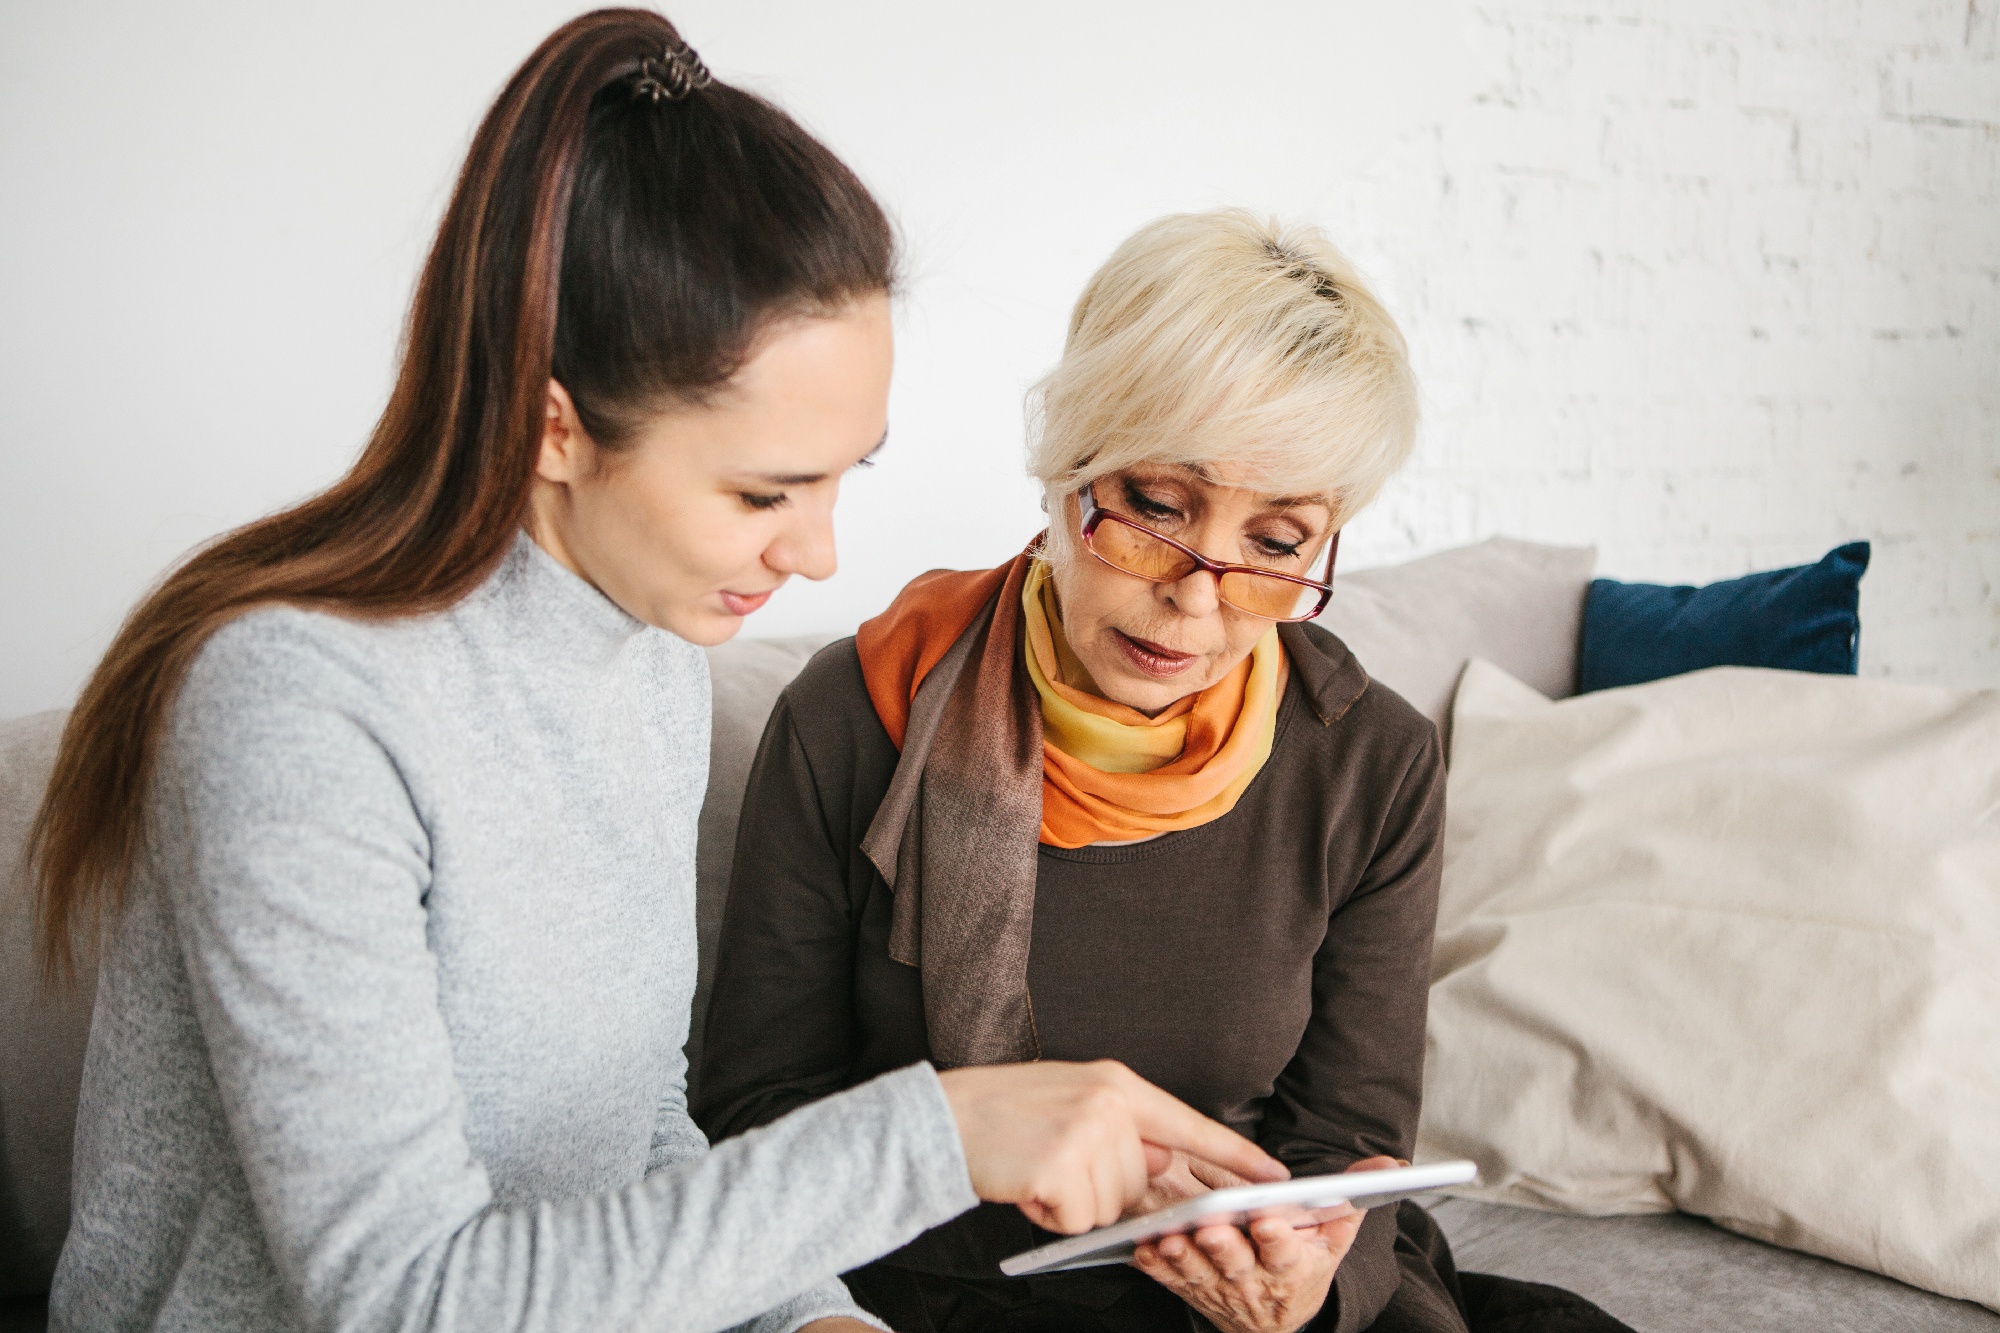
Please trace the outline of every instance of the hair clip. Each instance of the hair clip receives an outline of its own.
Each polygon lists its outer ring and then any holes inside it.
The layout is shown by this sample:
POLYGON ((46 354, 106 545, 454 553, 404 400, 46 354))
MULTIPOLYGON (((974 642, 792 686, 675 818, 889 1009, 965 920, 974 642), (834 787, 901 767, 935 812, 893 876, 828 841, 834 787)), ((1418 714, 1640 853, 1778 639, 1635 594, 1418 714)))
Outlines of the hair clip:
POLYGON ((640 63, 638 79, 634 86, 634 97, 647 96, 654 103, 682 100, 693 92, 710 86, 713 82, 712 76, 693 49, 684 43, 671 43, 665 47, 662 57, 645 57, 640 63))

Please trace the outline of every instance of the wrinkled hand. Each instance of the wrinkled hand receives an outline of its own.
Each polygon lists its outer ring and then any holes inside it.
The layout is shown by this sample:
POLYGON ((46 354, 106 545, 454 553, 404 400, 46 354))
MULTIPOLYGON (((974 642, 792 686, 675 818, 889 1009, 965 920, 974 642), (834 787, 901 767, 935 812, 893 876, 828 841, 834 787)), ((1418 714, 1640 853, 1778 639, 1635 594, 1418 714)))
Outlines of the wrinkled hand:
POLYGON ((839 1316, 814 1320, 800 1327, 798 1333, 881 1333, 875 1326, 849 1317, 839 1316))
POLYGON ((1052 1061, 955 1069, 939 1075, 963 1144, 974 1191, 984 1200, 1016 1204, 1030 1220, 1047 1229, 1072 1234, 1114 1222, 1146 1193, 1149 1177, 1167 1168, 1176 1149, 1257 1181, 1287 1179, 1287 1169, 1241 1135, 1198 1113, 1113 1060, 1084 1064, 1052 1061))
MULTIPOLYGON (((1247 1232, 1231 1225, 1204 1226, 1190 1236, 1174 1235, 1138 1247, 1133 1264, 1172 1291, 1225 1333, 1293 1333, 1316 1315, 1323 1306, 1338 1267, 1352 1244, 1366 1211, 1345 1205, 1315 1211, 1320 1223, 1300 1229, 1291 1215, 1261 1218, 1249 1224, 1247 1232)), ((1220 1179, 1206 1163, 1189 1162, 1185 1179, 1169 1164, 1165 1189, 1185 1189, 1189 1180, 1200 1186, 1205 1176, 1220 1179)), ((1382 1169, 1400 1164, 1394 1158, 1374 1157, 1352 1164, 1348 1171, 1382 1169)))

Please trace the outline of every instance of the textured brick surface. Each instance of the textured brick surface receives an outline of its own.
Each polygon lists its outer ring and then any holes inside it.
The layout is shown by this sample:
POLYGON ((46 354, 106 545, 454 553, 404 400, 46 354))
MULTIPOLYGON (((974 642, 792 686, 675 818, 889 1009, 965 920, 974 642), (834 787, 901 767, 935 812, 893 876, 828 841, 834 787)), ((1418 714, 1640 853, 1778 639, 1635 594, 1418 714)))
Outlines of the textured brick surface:
POLYGON ((1481 71, 1475 104, 1398 143, 1322 210, 1338 236, 1380 285, 1410 332, 1426 387, 1427 423, 1419 460, 1353 533, 1353 557, 1372 564, 1498 532, 1599 544, 1601 569, 1612 576, 1697 582, 1811 558, 1854 536, 1873 539, 1877 558, 1864 586, 1863 672, 1913 680, 2000 685, 2000 0, 1506 0, 1475 6, 1465 36, 1481 71))

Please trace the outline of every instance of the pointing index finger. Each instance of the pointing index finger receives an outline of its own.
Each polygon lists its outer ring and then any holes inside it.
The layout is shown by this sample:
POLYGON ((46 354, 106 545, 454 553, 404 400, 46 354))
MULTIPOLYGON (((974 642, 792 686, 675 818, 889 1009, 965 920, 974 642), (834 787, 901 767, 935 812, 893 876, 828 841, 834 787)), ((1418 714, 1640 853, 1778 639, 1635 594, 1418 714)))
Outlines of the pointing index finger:
POLYGON ((1196 1111, 1133 1073, 1128 1076, 1135 1125, 1143 1141, 1160 1148, 1177 1149, 1232 1171, 1252 1181, 1274 1182, 1290 1178, 1286 1167, 1243 1136, 1196 1111))

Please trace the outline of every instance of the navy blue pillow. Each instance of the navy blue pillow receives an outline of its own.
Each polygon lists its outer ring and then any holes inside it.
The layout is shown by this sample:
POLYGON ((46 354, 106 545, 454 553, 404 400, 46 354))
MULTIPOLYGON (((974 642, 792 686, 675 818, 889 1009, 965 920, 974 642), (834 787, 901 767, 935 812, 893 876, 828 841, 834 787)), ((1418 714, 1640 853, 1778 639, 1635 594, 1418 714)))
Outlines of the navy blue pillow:
POLYGON ((1735 665, 1854 675, 1857 669, 1859 583, 1870 561, 1870 543, 1861 540, 1838 547, 1814 565, 1758 573, 1697 588, 1594 580, 1586 598, 1579 656, 1579 693, 1639 683, 1714 666, 1735 665))

